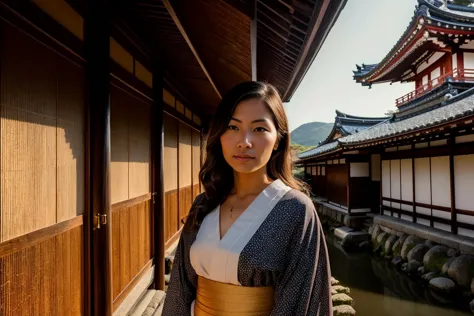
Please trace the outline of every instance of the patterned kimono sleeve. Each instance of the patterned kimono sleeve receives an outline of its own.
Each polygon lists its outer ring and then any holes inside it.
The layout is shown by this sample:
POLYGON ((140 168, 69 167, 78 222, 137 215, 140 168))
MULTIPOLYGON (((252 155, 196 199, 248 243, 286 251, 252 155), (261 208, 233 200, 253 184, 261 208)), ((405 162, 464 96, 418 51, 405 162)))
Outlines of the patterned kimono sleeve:
MULTIPOLYGON (((190 249, 194 241, 197 231, 193 232, 183 231, 177 247, 169 284, 167 291, 163 309, 162 316, 191 316, 191 305, 196 297, 197 275, 190 262, 190 249)), ((202 194, 195 198, 194 204, 204 197, 202 194)))
POLYGON ((278 280, 275 289, 275 306, 270 316, 287 316, 291 315, 300 316, 333 316, 330 290, 330 270, 328 253, 322 228, 313 205, 309 202, 304 205, 298 205, 299 211, 295 212, 298 223, 295 230, 287 266, 285 270, 278 280), (301 208, 305 208, 304 212, 301 208))

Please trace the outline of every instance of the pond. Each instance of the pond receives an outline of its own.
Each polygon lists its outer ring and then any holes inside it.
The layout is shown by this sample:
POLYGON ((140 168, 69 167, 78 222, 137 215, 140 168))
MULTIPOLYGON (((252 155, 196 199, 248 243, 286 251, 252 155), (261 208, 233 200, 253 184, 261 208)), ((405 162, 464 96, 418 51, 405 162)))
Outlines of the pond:
POLYGON ((350 288, 351 292, 350 296, 354 299, 354 307, 357 316, 418 316, 422 315, 437 316, 451 316, 472 315, 469 309, 469 302, 472 298, 463 298, 460 294, 454 298, 448 299, 430 290, 424 281, 415 279, 391 266, 390 261, 375 255, 365 252, 347 252, 341 246, 339 241, 331 234, 327 233, 326 238, 331 264, 331 271, 333 276, 340 281, 342 285, 350 288))

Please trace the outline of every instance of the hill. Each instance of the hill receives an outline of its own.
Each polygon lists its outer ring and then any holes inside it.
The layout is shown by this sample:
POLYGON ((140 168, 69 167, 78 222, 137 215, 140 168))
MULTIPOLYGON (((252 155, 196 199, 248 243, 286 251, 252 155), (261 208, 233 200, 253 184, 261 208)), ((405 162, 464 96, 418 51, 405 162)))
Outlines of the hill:
POLYGON ((292 143, 299 144, 305 146, 317 146, 319 142, 325 140, 329 134, 333 127, 333 123, 311 122, 312 123, 307 123, 300 126, 291 132, 291 137, 292 143))

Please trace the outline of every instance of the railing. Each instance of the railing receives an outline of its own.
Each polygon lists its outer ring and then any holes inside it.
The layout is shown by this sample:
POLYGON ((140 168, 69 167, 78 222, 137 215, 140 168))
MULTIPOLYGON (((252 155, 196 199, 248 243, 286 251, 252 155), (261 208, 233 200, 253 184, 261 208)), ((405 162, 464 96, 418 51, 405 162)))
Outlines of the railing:
POLYGON ((474 81, 474 69, 454 69, 454 70, 436 78, 423 85, 411 92, 401 97, 396 99, 396 106, 399 107, 425 94, 444 83, 449 76, 455 81, 474 81))

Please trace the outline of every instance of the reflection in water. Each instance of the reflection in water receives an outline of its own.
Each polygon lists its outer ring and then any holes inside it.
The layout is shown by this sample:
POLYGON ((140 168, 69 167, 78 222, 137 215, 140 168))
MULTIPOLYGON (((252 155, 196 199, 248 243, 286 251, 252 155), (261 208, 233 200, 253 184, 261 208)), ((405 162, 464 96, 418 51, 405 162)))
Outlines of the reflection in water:
POLYGON ((331 271, 333 276, 341 282, 344 286, 348 286, 352 290, 350 295, 354 300, 354 306, 357 316, 416 316, 420 315, 439 316, 452 316, 471 315, 469 308, 469 300, 461 299, 459 295, 450 301, 434 292, 429 289, 424 281, 412 279, 406 274, 395 269, 390 265, 389 261, 365 252, 346 252, 332 235, 328 233, 326 237, 331 263, 331 271))

